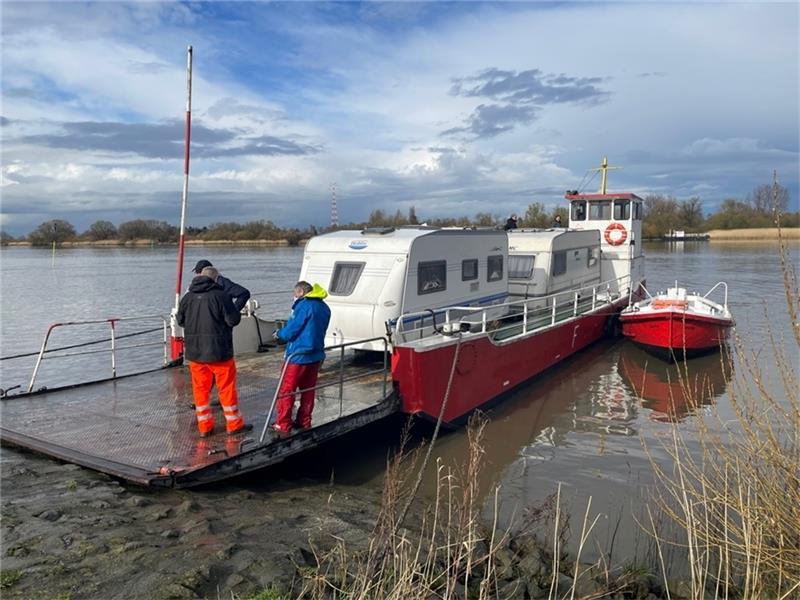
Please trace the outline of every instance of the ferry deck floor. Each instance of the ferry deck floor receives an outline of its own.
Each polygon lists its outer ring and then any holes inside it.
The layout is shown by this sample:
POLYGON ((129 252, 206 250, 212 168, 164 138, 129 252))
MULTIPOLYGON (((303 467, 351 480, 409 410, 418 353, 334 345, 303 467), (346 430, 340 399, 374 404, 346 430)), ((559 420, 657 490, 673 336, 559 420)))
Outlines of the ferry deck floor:
POLYGON ((320 372, 312 428, 280 438, 268 431, 262 444, 260 439, 281 373, 282 351, 237 357, 237 378, 240 409, 246 421, 254 426, 251 431, 232 435, 225 434, 223 413, 212 390, 212 408, 215 419, 214 434, 206 438, 199 437, 194 414, 189 369, 179 366, 98 382, 3 398, 0 402, 0 438, 3 444, 25 448, 113 475, 146 486, 187 487, 226 478, 276 463, 291 455, 378 420, 398 410, 398 400, 392 389, 390 376, 381 358, 348 354, 342 362, 338 356, 326 359, 320 372))

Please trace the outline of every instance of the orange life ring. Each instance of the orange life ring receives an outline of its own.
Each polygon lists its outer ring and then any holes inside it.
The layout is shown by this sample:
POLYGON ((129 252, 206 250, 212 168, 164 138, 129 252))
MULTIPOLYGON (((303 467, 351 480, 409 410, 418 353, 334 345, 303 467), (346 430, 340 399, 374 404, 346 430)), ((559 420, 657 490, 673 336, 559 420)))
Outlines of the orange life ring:
POLYGON ((613 246, 617 246, 623 244, 627 238, 627 231, 622 223, 615 222, 610 224, 609 224, 605 231, 604 236, 607 243, 613 246), (612 237, 612 231, 618 231, 621 233, 615 238, 612 237))

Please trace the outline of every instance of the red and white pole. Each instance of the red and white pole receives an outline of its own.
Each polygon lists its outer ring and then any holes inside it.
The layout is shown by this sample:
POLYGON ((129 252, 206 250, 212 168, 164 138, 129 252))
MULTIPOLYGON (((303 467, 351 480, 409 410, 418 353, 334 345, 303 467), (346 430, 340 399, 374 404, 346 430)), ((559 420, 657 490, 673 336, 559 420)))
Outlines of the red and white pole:
POLYGON ((181 297, 182 287, 182 276, 184 260, 185 238, 185 224, 188 195, 190 152, 191 115, 192 69, 192 46, 187 47, 187 95, 185 119, 184 179, 183 183, 178 253, 175 301, 171 325, 171 356, 173 361, 183 356, 183 338, 175 320, 181 297))

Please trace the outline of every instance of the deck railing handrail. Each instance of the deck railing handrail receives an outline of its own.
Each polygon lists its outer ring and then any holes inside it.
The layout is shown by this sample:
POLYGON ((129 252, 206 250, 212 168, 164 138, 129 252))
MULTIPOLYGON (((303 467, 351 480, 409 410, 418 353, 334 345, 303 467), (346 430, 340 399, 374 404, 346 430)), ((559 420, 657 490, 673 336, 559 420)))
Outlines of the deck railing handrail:
POLYGON ((718 287, 722 286, 724 290, 724 297, 723 308, 727 311, 727 303, 728 291, 727 282, 721 281, 716 284, 707 292, 703 296, 704 299, 708 299, 708 298, 718 287))
POLYGON ((501 322, 510 318, 518 318, 520 314, 511 312, 500 317, 489 317, 489 313, 502 309, 522 308, 522 330, 520 335, 555 325, 558 320, 559 310, 571 303, 572 311, 566 318, 574 317, 584 313, 579 310, 579 303, 591 294, 591 305, 584 312, 590 312, 596 310, 600 304, 611 303, 612 293, 617 293, 616 298, 621 297, 624 283, 628 283, 628 296, 631 292, 631 275, 627 274, 621 277, 575 289, 555 293, 535 298, 528 298, 487 306, 451 306, 436 312, 430 310, 407 313, 400 316, 396 321, 394 334, 400 340, 407 341, 407 336, 419 331, 420 339, 426 337, 423 333, 424 325, 420 328, 404 330, 404 323, 406 319, 417 320, 421 318, 423 323, 426 317, 433 319, 432 330, 436 326, 435 315, 444 313, 445 319, 441 326, 448 325, 456 321, 463 322, 465 316, 480 315, 475 324, 480 324, 480 333, 486 333, 490 321, 501 322), (540 316, 548 312, 550 316, 549 322, 529 329, 531 316, 540 316), (452 318, 453 311, 461 314, 456 318, 452 318))
MULTIPOLYGON (((111 345, 110 349, 94 350, 47 356, 47 359, 94 354, 105 352, 111 352, 111 366, 112 378, 116 378, 116 351, 139 347, 163 345, 164 365, 168 364, 168 331, 169 317, 162 315, 157 315, 149 315, 80 321, 72 321, 52 324, 48 327, 39 351, 27 392, 30 393, 33 389, 44 356, 47 352, 47 345, 53 331, 59 327, 105 324, 110 326, 111 337, 109 339, 111 345), (162 341, 121 347, 116 347, 116 324, 120 322, 143 321, 146 320, 160 320, 162 324, 162 341)), ((98 342, 90 342, 93 344, 98 342)))
MULTIPOLYGON (((386 398, 386 389, 388 381, 388 343, 385 337, 376 337, 348 342, 323 348, 326 353, 333 350, 340 350, 338 379, 331 383, 320 384, 311 388, 307 388, 291 392, 292 396, 311 390, 315 391, 336 385, 339 387, 338 397, 339 401, 339 418, 343 412, 343 390, 345 382, 359 379, 377 373, 383 373, 382 390, 382 398, 386 398), (348 347, 374 341, 382 341, 384 349, 382 353, 383 359, 383 367, 379 370, 374 370, 346 378, 344 376, 344 351, 348 347)), ((280 376, 269 408, 267 412, 265 423, 258 443, 263 444, 272 418, 288 365, 290 364, 290 360, 299 356, 313 352, 313 351, 295 352, 284 358, 280 376)))

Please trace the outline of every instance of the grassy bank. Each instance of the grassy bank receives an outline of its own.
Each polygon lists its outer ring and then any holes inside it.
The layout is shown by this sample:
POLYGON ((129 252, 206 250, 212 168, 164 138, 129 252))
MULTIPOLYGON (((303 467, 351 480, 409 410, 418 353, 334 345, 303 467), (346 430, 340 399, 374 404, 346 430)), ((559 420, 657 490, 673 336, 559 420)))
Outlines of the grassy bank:
MULTIPOLYGON (((779 236, 777 227, 771 228, 737 229, 723 230, 719 229, 713 230, 707 232, 710 237, 710 241, 777 241, 779 236)), ((800 228, 781 228, 781 237, 787 240, 800 240, 800 228)))

